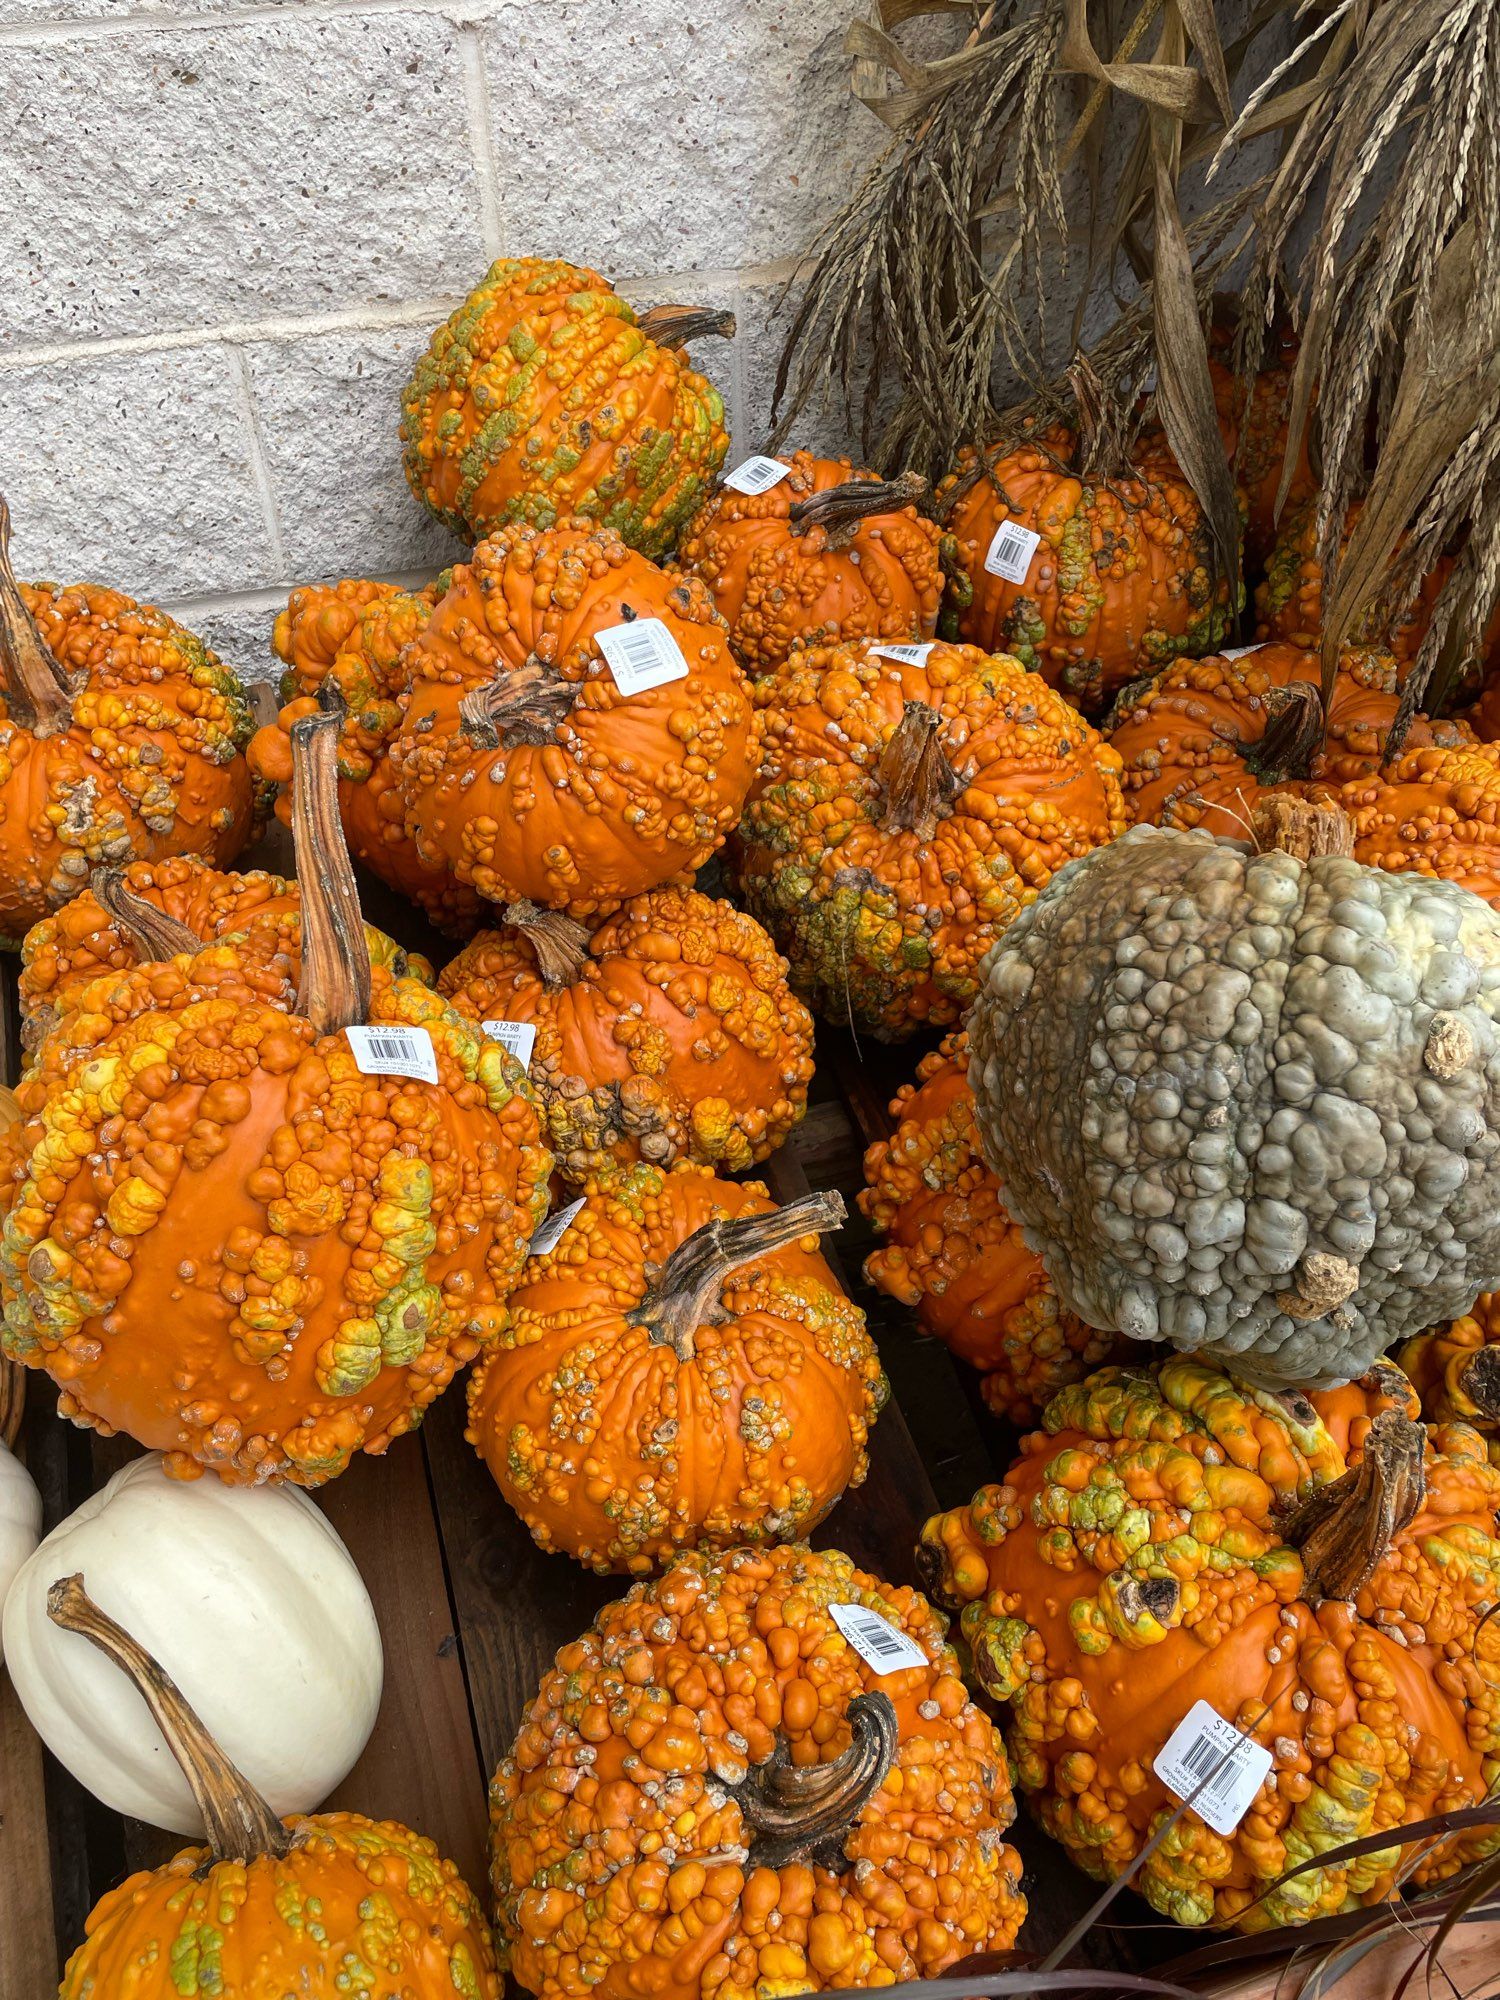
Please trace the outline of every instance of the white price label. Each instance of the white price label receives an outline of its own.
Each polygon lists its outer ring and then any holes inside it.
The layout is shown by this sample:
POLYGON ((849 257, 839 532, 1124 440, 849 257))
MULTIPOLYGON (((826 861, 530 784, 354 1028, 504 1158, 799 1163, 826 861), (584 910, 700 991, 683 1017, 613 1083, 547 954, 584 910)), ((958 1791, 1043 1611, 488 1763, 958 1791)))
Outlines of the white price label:
POLYGON ((1228 661, 1232 661, 1245 657, 1262 649, 1263 641, 1250 645, 1223 650, 1218 656, 1228 661))
POLYGON ((1042 539, 1040 534, 1012 520, 1003 520, 995 531, 982 567, 989 573, 1016 584, 1025 583, 1033 559, 1042 539))
POLYGON ((580 1196, 564 1207, 545 1218, 538 1227, 530 1241, 529 1255, 541 1255, 552 1251, 558 1244, 568 1228, 585 1205, 586 1197, 580 1196))
POLYGON ((1202 1699, 1194 1704, 1153 1761, 1153 1771, 1179 1800, 1192 1800, 1192 1809, 1217 1833, 1226 1838, 1234 1833, 1273 1765, 1272 1750, 1246 1736, 1202 1699))
POLYGON ((752 455, 722 477, 721 483, 723 487, 748 495, 757 495, 770 489, 789 476, 791 467, 781 460, 763 455, 752 455))
POLYGON ((936 642, 919 643, 883 643, 872 645, 869 649, 870 655, 888 658, 903 664, 909 664, 920 668, 925 666, 936 642))
POLYGON ((688 677, 689 665, 666 623, 658 618, 639 618, 596 633, 596 641, 621 692, 628 695, 688 677))
POLYGON ((345 1031, 357 1068, 366 1075, 396 1075, 435 1084, 439 1081, 435 1049, 428 1029, 416 1026, 390 1023, 373 1026, 348 1026, 345 1031))
POLYGON ((538 1028, 534 1023, 503 1020, 486 1020, 481 1023, 483 1033, 490 1039, 499 1043, 515 1057, 524 1070, 528 1070, 538 1028))
POLYGON ((830 1614, 841 1633, 865 1662, 879 1674, 930 1664, 923 1648, 880 1614, 865 1606, 847 1603, 829 1605, 830 1614))

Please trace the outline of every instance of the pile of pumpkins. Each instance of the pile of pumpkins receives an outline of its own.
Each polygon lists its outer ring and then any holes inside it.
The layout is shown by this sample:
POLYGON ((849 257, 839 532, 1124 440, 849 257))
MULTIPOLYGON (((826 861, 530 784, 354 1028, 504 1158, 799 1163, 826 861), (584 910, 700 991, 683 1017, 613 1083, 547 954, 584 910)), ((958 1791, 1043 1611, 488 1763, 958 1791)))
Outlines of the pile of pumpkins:
POLYGON ((1024 1914, 1010 1784, 1090 1873, 1122 1873, 1178 1922, 1261 1929, 1380 1900, 1500 1846, 1491 1826, 1421 1842, 1400 1829, 1488 1796, 1500 1774, 1500 1305, 1500 765, 1483 692, 1466 719, 1415 718, 1396 757, 1385 754, 1424 610, 1364 630, 1318 698, 1320 579, 1306 463, 1277 525, 1290 354, 1246 386, 1216 357, 1221 422, 1243 495, 1257 643, 1225 649, 1240 616, 1199 508, 1158 432, 1111 461, 1085 427, 1036 426, 964 459, 935 491, 795 450, 730 469, 721 398, 683 356, 724 314, 631 306, 593 271, 506 259, 433 338, 404 395, 401 433, 412 490, 472 551, 422 590, 359 580, 297 588, 274 630, 285 705, 258 733, 236 677, 175 622, 108 589, 17 583, 0 519, 0 925, 19 945, 27 1065, 0 1135, 0 1305, 5 1356, 53 1377, 62 1414, 150 1449, 40 1545, 36 1489, 0 1449, 5 1654, 24 1704, 52 1749, 112 1806, 209 1840, 104 1898, 62 1992, 497 1995, 503 1969, 537 1994, 729 2000, 923 1978, 1014 1942, 1024 1914), (491 1788, 494 1936, 454 1868, 406 1828, 314 1810, 360 1754, 380 1702, 380 1636, 350 1558, 304 1494, 402 1437, 465 1367, 470 1439, 541 1547, 633 1581, 547 1675, 491 1788), (865 1321, 818 1247, 844 1216, 836 1194, 778 1206, 750 1178, 806 1111, 816 1015, 875 1040, 934 1039, 867 1162, 872 1279, 981 1372, 991 1406, 1028 1433, 1008 1477, 923 1531, 920 1571, 959 1622, 805 1539, 868 1467, 867 1437, 889 1392, 865 1321), (441 973, 361 918, 355 859, 462 945, 441 973), (291 825, 297 880, 229 867, 273 809, 291 825), (1004 1708, 1005 1738, 967 1690, 965 1673, 1004 1708), (694 881, 715 860, 737 901, 694 881))

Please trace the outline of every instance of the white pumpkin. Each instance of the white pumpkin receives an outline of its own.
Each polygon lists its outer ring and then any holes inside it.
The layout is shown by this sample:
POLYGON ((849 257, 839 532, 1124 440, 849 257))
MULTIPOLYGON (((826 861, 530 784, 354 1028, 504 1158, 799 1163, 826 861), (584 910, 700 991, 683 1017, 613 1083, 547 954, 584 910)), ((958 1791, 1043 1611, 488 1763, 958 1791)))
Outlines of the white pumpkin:
POLYGON ((353 1765, 374 1727, 383 1682, 383 1654, 373 1606, 348 1550, 312 1500, 292 1486, 232 1487, 211 1476, 185 1482, 167 1477, 156 1454, 133 1461, 48 1535, 16 1576, 5 1607, 3 1629, 12 1680, 29 1718, 48 1747, 87 1789, 113 1809, 175 1832, 202 1835, 203 1821, 172 1754, 128 1678, 85 1638, 51 1623, 45 1606, 49 1587, 58 1578, 80 1572, 89 1595, 161 1663, 229 1757, 282 1815, 313 1811, 353 1765))
MULTIPOLYGON (((27 1471, 4 1443, 0 1441, 0 1608, 4 1604, 14 1578, 38 1545, 42 1521, 42 1503, 40 1493, 27 1471)), ((0 1664, 4 1663, 3 1629, 0 1629, 0 1664)))

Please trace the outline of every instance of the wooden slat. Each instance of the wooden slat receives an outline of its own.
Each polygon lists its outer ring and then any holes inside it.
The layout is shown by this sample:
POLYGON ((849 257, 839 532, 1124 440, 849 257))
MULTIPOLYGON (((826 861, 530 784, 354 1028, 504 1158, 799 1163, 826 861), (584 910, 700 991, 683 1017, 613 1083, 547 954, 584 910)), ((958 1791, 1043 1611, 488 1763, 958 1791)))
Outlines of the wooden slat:
POLYGON ((56 1993, 58 1966, 55 1946, 51 1864, 43 1779, 43 1747, 25 1717, 8 1675, 0 1673, 0 1879, 5 1883, 3 1912, 0 1916, 0 1993, 22 2000, 41 2000, 56 1993))

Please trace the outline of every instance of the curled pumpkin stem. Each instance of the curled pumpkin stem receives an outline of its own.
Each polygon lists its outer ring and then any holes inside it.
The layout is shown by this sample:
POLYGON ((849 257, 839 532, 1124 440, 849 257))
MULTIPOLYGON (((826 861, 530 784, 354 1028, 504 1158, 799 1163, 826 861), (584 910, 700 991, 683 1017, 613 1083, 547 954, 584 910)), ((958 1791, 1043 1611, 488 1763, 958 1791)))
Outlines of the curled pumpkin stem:
POLYGON ((1353 1600, 1378 1568, 1396 1536, 1410 1524, 1422 1506, 1426 1494, 1425 1435, 1422 1426, 1400 1410, 1391 1409, 1376 1416, 1365 1439, 1361 1461, 1355 1469, 1312 1494, 1285 1523, 1286 1542, 1301 1550, 1304 1572, 1303 1595, 1309 1602, 1353 1600))
POLYGON ((1336 805, 1293 797, 1285 794, 1273 794, 1257 803, 1251 816, 1252 831, 1259 849, 1283 851, 1304 862, 1326 856, 1352 856, 1354 849, 1354 830, 1352 818, 1336 805))
POLYGON ((844 1844, 856 1819, 881 1786, 895 1758, 899 1740, 896 1711, 888 1695, 878 1690, 858 1695, 847 1709, 852 1740, 840 1755, 829 1762, 794 1767, 782 1738, 766 1763, 754 1767, 739 1784, 731 1788, 745 1824, 752 1832, 747 1868, 779 1869, 798 1864, 839 1869, 846 1865, 844 1844))
POLYGON ((718 1295, 728 1274, 776 1248, 838 1228, 847 1214, 842 1196, 834 1190, 806 1196, 780 1209, 727 1221, 719 1217, 699 1227, 674 1249, 646 1296, 626 1316, 630 1323, 646 1327, 654 1344, 671 1345, 682 1363, 694 1358, 696 1329, 723 1317, 718 1295))
POLYGON ((696 338, 713 337, 732 338, 736 331, 736 318, 732 311, 715 307, 672 304, 659 304, 638 315, 636 325, 658 346, 671 349, 680 349, 696 338))
POLYGON ((590 932, 585 925, 561 912, 545 909, 528 900, 518 900, 507 905, 503 913, 506 924, 520 931, 531 947, 543 985, 550 993, 569 986, 577 981, 588 958, 590 932))
POLYGON ((465 736, 479 749, 493 750, 518 744, 540 745, 553 742, 558 723, 572 710, 578 695, 578 684, 555 677, 533 654, 523 669, 470 691, 459 700, 459 720, 465 736))
POLYGON ((230 1761, 162 1666, 124 1629, 88 1597, 80 1572, 53 1581, 47 1596, 48 1616, 56 1625, 85 1637, 124 1672, 144 1701, 186 1779, 203 1817, 211 1852, 217 1861, 285 1857, 296 1844, 296 1837, 261 1794, 230 1761))
POLYGON ((336 689, 326 683, 319 697, 319 712, 296 720, 291 729, 293 772, 292 832, 301 900, 302 969, 296 1006, 322 1036, 368 1020, 372 988, 371 960, 354 875, 338 809, 337 764, 344 705, 336 689))
POLYGON ((0 496, 0 673, 10 717, 39 738, 67 729, 71 721, 71 691, 67 675, 45 643, 22 596, 10 559, 10 515, 7 503, 0 496))
POLYGON ((1500 1419, 1500 1347, 1486 1346, 1477 1350, 1464 1364, 1458 1376, 1458 1386, 1479 1413, 1491 1419, 1500 1419))
POLYGON ((830 547, 842 547, 851 540, 859 522, 871 516, 896 512, 924 497, 928 482, 919 474, 907 470, 892 480, 858 479, 845 482, 794 502, 788 512, 793 533, 800 534, 815 526, 827 530, 830 547))
POLYGON ((129 886, 122 868, 98 868, 91 875, 90 888, 116 928, 123 932, 143 962, 166 961, 182 953, 197 953, 205 942, 190 928, 135 893, 129 886))
POLYGON ((1311 682, 1294 681, 1283 687, 1267 688, 1262 698, 1271 720, 1259 743, 1245 755, 1245 767, 1264 785, 1309 777, 1314 760, 1326 744, 1327 720, 1319 688, 1311 682))
POLYGON ((878 814, 881 825, 891 831, 911 831, 928 838, 964 787, 962 781, 949 764, 940 740, 942 717, 927 703, 907 701, 901 720, 882 752, 875 772, 882 796, 878 814))

